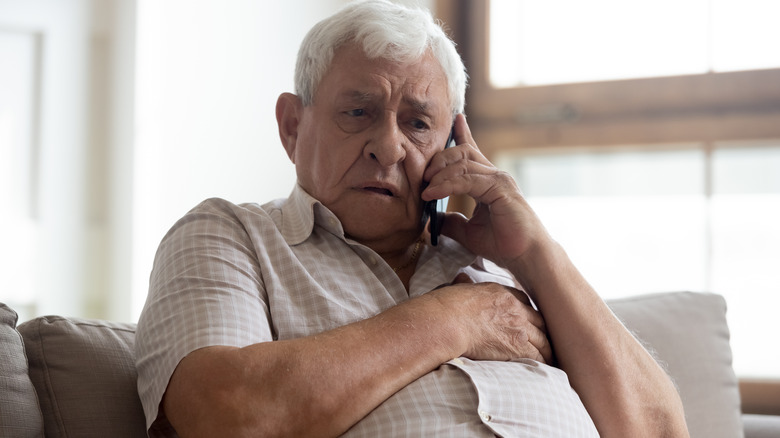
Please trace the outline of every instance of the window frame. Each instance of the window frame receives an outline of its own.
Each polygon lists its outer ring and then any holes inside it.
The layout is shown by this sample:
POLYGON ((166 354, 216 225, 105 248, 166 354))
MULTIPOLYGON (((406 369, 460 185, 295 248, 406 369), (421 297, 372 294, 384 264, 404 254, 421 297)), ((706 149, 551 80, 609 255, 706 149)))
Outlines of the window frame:
POLYGON ((489 159, 498 151, 525 147, 588 146, 702 142, 780 138, 780 68, 770 69, 618 80, 505 88, 495 88, 489 82, 489 0, 437 0, 438 15, 446 23, 464 59, 470 76, 466 110, 471 128, 489 159))

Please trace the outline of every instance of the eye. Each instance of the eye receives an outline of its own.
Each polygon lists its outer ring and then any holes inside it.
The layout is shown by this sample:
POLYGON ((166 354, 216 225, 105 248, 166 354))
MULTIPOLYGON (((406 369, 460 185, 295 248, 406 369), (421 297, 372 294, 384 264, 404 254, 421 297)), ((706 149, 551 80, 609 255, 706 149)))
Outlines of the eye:
POLYGON ((365 115, 366 113, 367 112, 363 109, 357 108, 359 109, 354 109, 344 112, 348 115, 352 117, 361 117, 365 115))
POLYGON ((414 119, 411 124, 412 124, 413 128, 417 130, 427 130, 429 129, 429 125, 425 122, 419 119, 414 119))

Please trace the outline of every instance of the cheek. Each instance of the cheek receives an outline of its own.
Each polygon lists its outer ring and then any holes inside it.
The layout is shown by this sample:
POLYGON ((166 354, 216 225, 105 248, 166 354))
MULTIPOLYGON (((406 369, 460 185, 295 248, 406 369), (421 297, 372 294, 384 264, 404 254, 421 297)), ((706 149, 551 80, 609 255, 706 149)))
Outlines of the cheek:
POLYGON ((337 194, 333 190, 338 188, 339 184, 344 181, 344 178, 355 158, 346 154, 346 148, 333 148, 317 147, 309 149, 306 153, 301 155, 297 163, 298 179, 307 191, 322 201, 326 201, 337 194))
POLYGON ((428 155, 422 154, 416 155, 409 160, 407 160, 406 171, 409 182, 415 190, 422 191, 422 186, 426 184, 423 180, 424 173, 432 159, 433 154, 428 155))

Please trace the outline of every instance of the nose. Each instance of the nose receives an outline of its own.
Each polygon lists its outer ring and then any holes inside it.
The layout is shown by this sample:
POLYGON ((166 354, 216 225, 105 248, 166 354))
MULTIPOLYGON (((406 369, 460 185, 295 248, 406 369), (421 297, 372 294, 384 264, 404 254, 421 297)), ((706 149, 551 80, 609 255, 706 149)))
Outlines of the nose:
POLYGON ((389 167, 402 161, 406 156, 406 150, 404 146, 404 137, 402 132, 395 119, 392 119, 376 127, 364 148, 363 154, 365 158, 378 162, 383 167, 389 167))

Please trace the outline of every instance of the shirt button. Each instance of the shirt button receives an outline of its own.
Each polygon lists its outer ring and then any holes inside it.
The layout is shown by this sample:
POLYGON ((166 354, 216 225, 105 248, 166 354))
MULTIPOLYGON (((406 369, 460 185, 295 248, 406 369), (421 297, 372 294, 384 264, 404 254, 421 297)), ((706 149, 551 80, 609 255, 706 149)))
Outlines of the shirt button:
POLYGON ((337 225, 337 220, 334 218, 330 218, 328 222, 332 227, 336 227, 337 225))
POLYGON ((373 255, 369 257, 369 263, 373 266, 375 266, 377 264, 377 260, 375 256, 373 256, 373 255))
POLYGON ((452 363, 456 365, 463 366, 465 365, 465 363, 462 359, 458 358, 454 358, 453 360, 452 358, 452 363))
POLYGON ((485 422, 489 422, 492 420, 492 416, 486 412, 481 410, 478 412, 481 419, 485 422))

